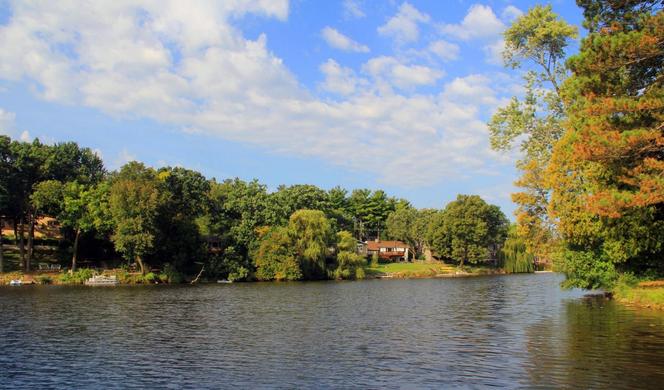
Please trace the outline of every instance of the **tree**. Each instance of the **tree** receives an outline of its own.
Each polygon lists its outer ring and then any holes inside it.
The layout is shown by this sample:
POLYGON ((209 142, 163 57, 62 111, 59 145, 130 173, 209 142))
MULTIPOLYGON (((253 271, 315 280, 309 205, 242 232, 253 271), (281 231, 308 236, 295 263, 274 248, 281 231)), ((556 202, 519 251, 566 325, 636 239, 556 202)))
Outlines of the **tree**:
POLYGON ((366 258, 363 256, 357 253, 357 244, 351 232, 346 231, 337 232, 336 257, 337 266, 334 272, 333 277, 336 279, 362 279, 365 277, 364 268, 366 265, 366 258))
POLYGON ((547 207, 551 193, 546 183, 545 170, 550 160, 553 146, 563 133, 562 122, 566 115, 560 92, 561 84, 569 74, 564 61, 566 48, 570 40, 577 36, 577 29, 560 19, 549 6, 537 5, 516 20, 504 33, 505 47, 503 54, 506 66, 514 69, 534 65, 525 75, 525 93, 522 99, 513 97, 508 105, 497 110, 489 123, 491 148, 501 151, 511 150, 516 142, 520 142, 520 149, 524 156, 516 165, 523 173, 515 184, 523 190, 512 195, 512 199, 518 206, 516 212, 518 226, 517 231, 524 239, 529 250, 537 256, 545 259, 549 257, 555 236, 552 221, 548 218, 547 207))
POLYGON ((271 224, 284 225, 288 223, 288 219, 295 211, 303 209, 318 210, 327 213, 328 199, 327 193, 321 189, 313 185, 299 185, 287 186, 281 185, 275 193, 269 195, 270 201, 269 206, 273 213, 271 224))
POLYGON ((499 256, 503 267, 507 273, 530 273, 534 271, 534 256, 527 251, 524 239, 517 234, 515 224, 509 227, 509 233, 504 245, 499 252, 499 256))
POLYGON ((303 276, 299 263, 293 248, 293 240, 287 227, 274 227, 268 231, 261 239, 258 247, 253 256, 256 269, 256 276, 258 280, 300 280, 303 276))
POLYGON ((434 215, 437 210, 429 209, 418 210, 408 205, 395 208, 397 209, 389 214, 386 223, 388 237, 394 239, 403 241, 413 246, 417 254, 421 254, 427 251, 429 246, 428 239, 428 232, 434 215))
POLYGON ((205 256, 204 243, 197 221, 198 218, 207 213, 210 184, 206 178, 200 173, 180 167, 163 167, 156 172, 160 185, 161 201, 158 208, 155 223, 157 231, 155 237, 155 250, 153 256, 155 262, 163 264, 168 263, 180 271, 188 270, 194 272, 199 272, 193 266, 194 261, 201 259, 205 256))
POLYGON ((145 167, 142 163, 131 162, 123 166, 113 181, 110 192, 109 204, 114 223, 114 230, 111 238, 115 245, 116 250, 121 253, 127 260, 134 261, 139 265, 141 273, 145 274, 146 268, 144 259, 154 248, 155 236, 157 232, 156 225, 156 219, 158 208, 160 204, 159 182, 156 173, 153 169, 145 167))
POLYGON ((2 235, 1 228, 3 225, 3 217, 10 213, 10 187, 12 171, 11 169, 12 159, 10 147, 11 141, 9 137, 0 135, 0 273, 4 272, 3 236, 2 235))
POLYGON ((491 245, 501 244, 500 239, 504 233, 507 220, 495 206, 489 205, 477 195, 458 195, 456 200, 449 203, 441 214, 436 217, 430 233, 433 248, 439 255, 458 262, 461 267, 466 263, 476 263, 489 259, 491 245))
POLYGON ((330 223, 323 212, 318 210, 298 210, 290 216, 288 228, 293 244, 293 248, 305 279, 319 279, 327 276, 326 260, 332 239, 332 232, 330 223))
POLYGON ((664 234, 664 99, 664 12, 661 2, 648 1, 606 2, 584 0, 578 3, 584 7, 585 23, 592 32, 582 41, 580 53, 568 60, 572 75, 562 87, 569 117, 565 134, 554 150, 547 176, 553 191, 549 208, 565 241, 561 259, 562 268, 567 273, 567 286, 590 287, 611 287, 619 272, 628 271, 638 273, 664 271, 662 238, 664 234))

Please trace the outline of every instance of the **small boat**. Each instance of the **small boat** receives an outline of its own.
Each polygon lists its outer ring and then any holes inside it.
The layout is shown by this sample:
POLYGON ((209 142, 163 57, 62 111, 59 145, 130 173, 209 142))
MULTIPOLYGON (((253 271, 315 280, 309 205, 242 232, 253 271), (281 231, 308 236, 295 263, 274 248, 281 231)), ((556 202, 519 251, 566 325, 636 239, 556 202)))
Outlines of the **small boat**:
POLYGON ((234 283, 232 282, 234 281, 227 280, 218 280, 217 283, 224 284, 234 283))
POLYGON ((85 285, 90 286, 115 286, 119 284, 116 275, 107 276, 101 275, 97 275, 90 278, 84 282, 85 285))
POLYGON ((22 286, 23 284, 22 280, 11 280, 9 284, 11 286, 22 286))

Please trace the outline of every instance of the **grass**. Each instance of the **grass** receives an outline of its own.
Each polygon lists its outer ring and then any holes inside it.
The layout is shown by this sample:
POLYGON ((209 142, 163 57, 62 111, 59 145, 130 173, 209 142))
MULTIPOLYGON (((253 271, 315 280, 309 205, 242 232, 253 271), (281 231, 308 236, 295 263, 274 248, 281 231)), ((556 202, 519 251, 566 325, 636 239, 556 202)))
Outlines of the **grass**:
POLYGON ((383 263, 373 267, 367 267, 366 272, 368 275, 375 276, 389 275, 393 277, 402 278, 431 277, 441 274, 452 274, 456 271, 456 267, 443 263, 434 263, 414 262, 410 263, 402 262, 397 262, 393 263, 383 263))
POLYGON ((627 284, 620 285, 614 289, 614 297, 620 302, 635 306, 646 307, 660 310, 664 310, 664 281, 657 281, 653 282, 643 282, 633 286, 625 285, 627 284))

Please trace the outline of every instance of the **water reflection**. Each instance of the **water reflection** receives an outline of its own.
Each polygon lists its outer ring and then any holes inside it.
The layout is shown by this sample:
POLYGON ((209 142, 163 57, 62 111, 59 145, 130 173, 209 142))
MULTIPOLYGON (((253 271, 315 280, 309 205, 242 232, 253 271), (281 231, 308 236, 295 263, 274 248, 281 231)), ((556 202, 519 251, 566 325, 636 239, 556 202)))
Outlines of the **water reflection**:
POLYGON ((664 313, 646 310, 628 308, 602 298, 596 297, 565 301, 562 316, 539 321, 527 329, 528 340, 527 347, 531 362, 528 366, 530 384, 559 387, 592 388, 661 388, 664 383, 664 313))

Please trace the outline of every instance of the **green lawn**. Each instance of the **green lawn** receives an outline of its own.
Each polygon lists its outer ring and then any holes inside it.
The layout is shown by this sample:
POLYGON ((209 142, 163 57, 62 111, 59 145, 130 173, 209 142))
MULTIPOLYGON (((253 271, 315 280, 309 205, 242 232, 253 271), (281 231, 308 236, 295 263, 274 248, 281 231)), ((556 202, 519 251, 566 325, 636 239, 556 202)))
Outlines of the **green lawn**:
POLYGON ((388 263, 380 264, 376 267, 367 267, 366 271, 368 274, 376 276, 383 275, 391 275, 395 277, 428 277, 440 274, 450 274, 456 272, 456 267, 442 263, 433 263, 415 262, 411 263, 401 262, 396 262, 394 263, 388 263))
POLYGON ((614 293, 617 300, 625 303, 644 307, 648 307, 657 309, 664 310, 664 287, 619 287, 614 293))

